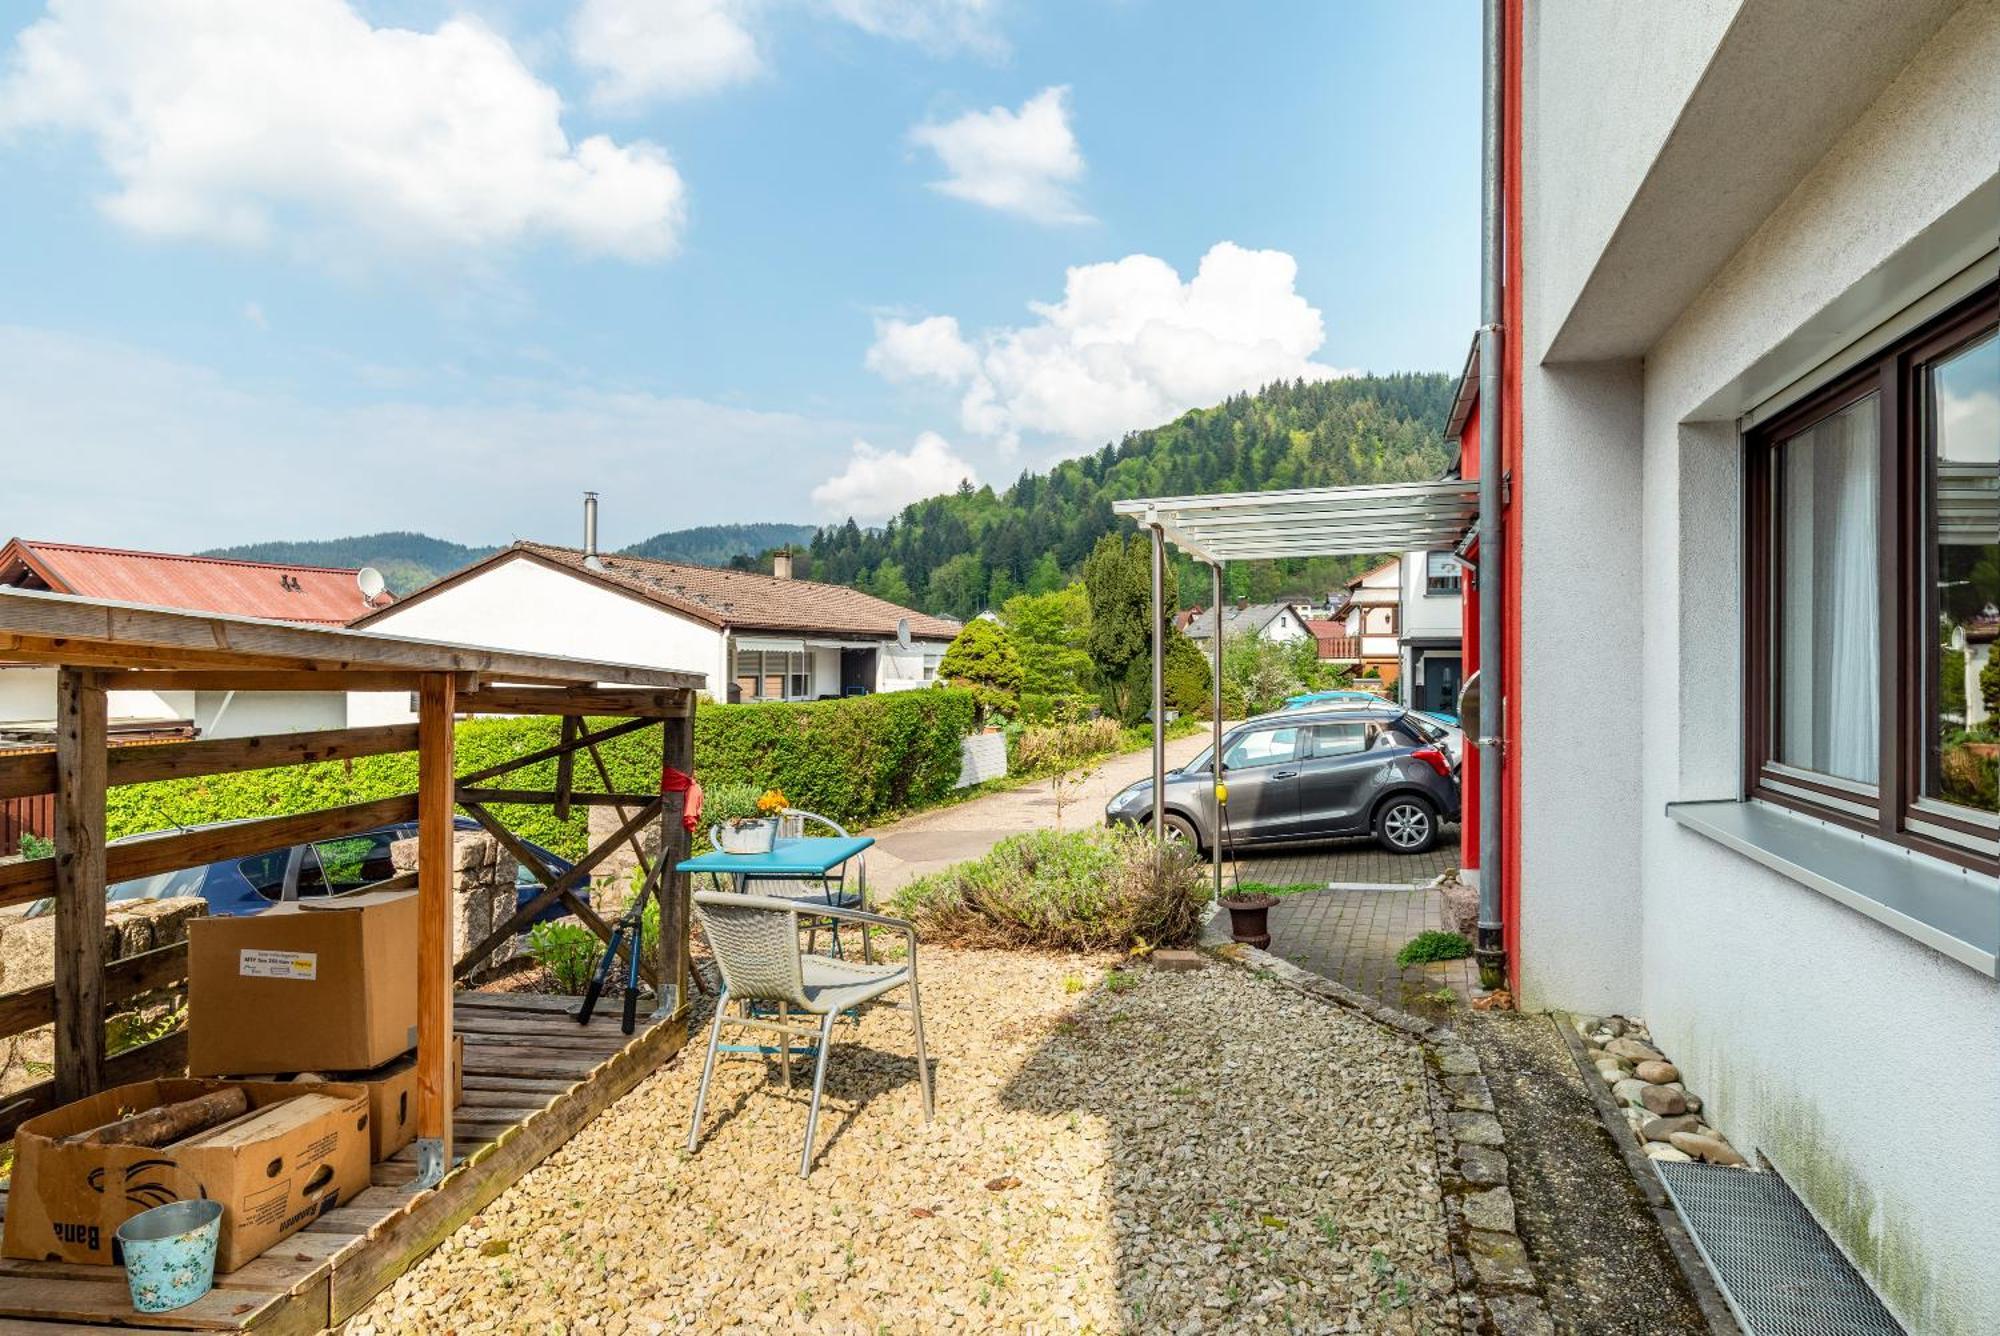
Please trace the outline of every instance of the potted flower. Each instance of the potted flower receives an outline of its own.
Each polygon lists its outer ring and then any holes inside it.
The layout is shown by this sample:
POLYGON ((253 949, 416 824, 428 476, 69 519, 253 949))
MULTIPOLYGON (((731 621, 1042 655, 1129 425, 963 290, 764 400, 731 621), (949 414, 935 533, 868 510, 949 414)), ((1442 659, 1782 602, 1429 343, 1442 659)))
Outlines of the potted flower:
POLYGON ((772 852, 778 832, 780 817, 790 803, 780 789, 772 788, 761 795, 757 801, 758 816, 731 818, 713 827, 710 833, 711 843, 722 852, 732 854, 764 854, 772 852))
POLYGON ((1267 919, 1269 910, 1280 902, 1278 897, 1265 893, 1262 883, 1251 882, 1237 885, 1234 895, 1224 898, 1220 903, 1230 912, 1232 937, 1236 941, 1260 949, 1268 948, 1272 940, 1267 919))

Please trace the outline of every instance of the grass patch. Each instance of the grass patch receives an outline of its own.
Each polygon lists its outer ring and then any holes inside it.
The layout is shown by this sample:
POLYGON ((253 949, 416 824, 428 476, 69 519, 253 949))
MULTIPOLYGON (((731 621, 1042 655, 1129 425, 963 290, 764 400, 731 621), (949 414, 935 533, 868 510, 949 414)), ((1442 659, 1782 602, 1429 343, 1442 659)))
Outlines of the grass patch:
POLYGON ((1241 882, 1230 894, 1230 898, 1240 897, 1245 898, 1260 896, 1282 897, 1323 890, 1326 886, 1317 882, 1271 883, 1256 881, 1241 882))
POLYGON ((1459 933, 1431 930, 1420 934, 1404 945, 1395 958, 1401 967, 1467 958, 1473 953, 1471 943, 1459 933))
POLYGON ((1195 939, 1205 888, 1205 868, 1184 845, 1157 846, 1147 835, 1132 829, 1095 827, 1075 832, 1036 831, 1006 838, 982 857, 908 883, 893 896, 894 912, 915 922, 924 939, 964 947, 1013 947, 1079 951, 1187 945, 1195 939))

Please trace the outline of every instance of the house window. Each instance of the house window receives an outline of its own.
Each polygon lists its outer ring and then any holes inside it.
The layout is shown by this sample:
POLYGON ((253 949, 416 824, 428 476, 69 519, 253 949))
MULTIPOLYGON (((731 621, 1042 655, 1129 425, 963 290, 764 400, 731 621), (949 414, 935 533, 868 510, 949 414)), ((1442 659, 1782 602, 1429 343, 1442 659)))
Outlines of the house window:
POLYGON ((1448 552, 1429 552, 1425 554, 1426 560, 1426 596, 1459 596, 1462 588, 1462 567, 1455 556, 1448 552))
POLYGON ((806 698, 810 693, 809 659, 805 653, 797 651, 738 650, 737 654, 735 680, 742 700, 778 700, 806 698))
POLYGON ((927 684, 935 682, 943 655, 942 651, 926 651, 922 658, 922 680, 927 684))
POLYGON ((2000 796, 1995 796, 2000 716, 1986 700, 2000 602, 2000 289, 1989 288, 1751 432, 1748 440, 1745 777, 1751 793, 1969 866, 1992 867, 2000 853, 2000 796))

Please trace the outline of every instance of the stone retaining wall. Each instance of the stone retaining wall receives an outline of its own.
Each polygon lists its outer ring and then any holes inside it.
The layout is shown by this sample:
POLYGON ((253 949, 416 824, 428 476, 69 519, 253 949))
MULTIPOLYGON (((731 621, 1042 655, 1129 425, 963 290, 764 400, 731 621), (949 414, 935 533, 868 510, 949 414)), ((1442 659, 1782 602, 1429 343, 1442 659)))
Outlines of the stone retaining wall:
MULTIPOLYGON (((488 833, 455 830, 453 904, 454 962, 504 922, 517 908, 517 861, 488 833)), ((497 947, 474 978, 526 953, 519 934, 497 947)), ((416 871, 418 840, 413 838, 396 842, 391 848, 391 858, 398 873, 416 871)))

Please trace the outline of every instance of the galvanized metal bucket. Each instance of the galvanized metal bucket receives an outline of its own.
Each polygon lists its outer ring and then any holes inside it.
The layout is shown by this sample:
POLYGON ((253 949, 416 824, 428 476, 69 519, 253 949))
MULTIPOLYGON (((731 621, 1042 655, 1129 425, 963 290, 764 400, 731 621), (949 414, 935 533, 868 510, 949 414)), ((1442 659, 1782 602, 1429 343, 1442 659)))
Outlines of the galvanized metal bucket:
POLYGON ((206 1199, 179 1201, 152 1208, 126 1219, 115 1232, 121 1246, 133 1305, 138 1312, 155 1313, 179 1309, 195 1302, 212 1288, 223 1207, 219 1202, 206 1199))
POLYGON ((778 830, 777 818, 769 818, 734 826, 725 822, 711 827, 710 838, 715 848, 726 854, 767 854, 772 851, 778 830))

